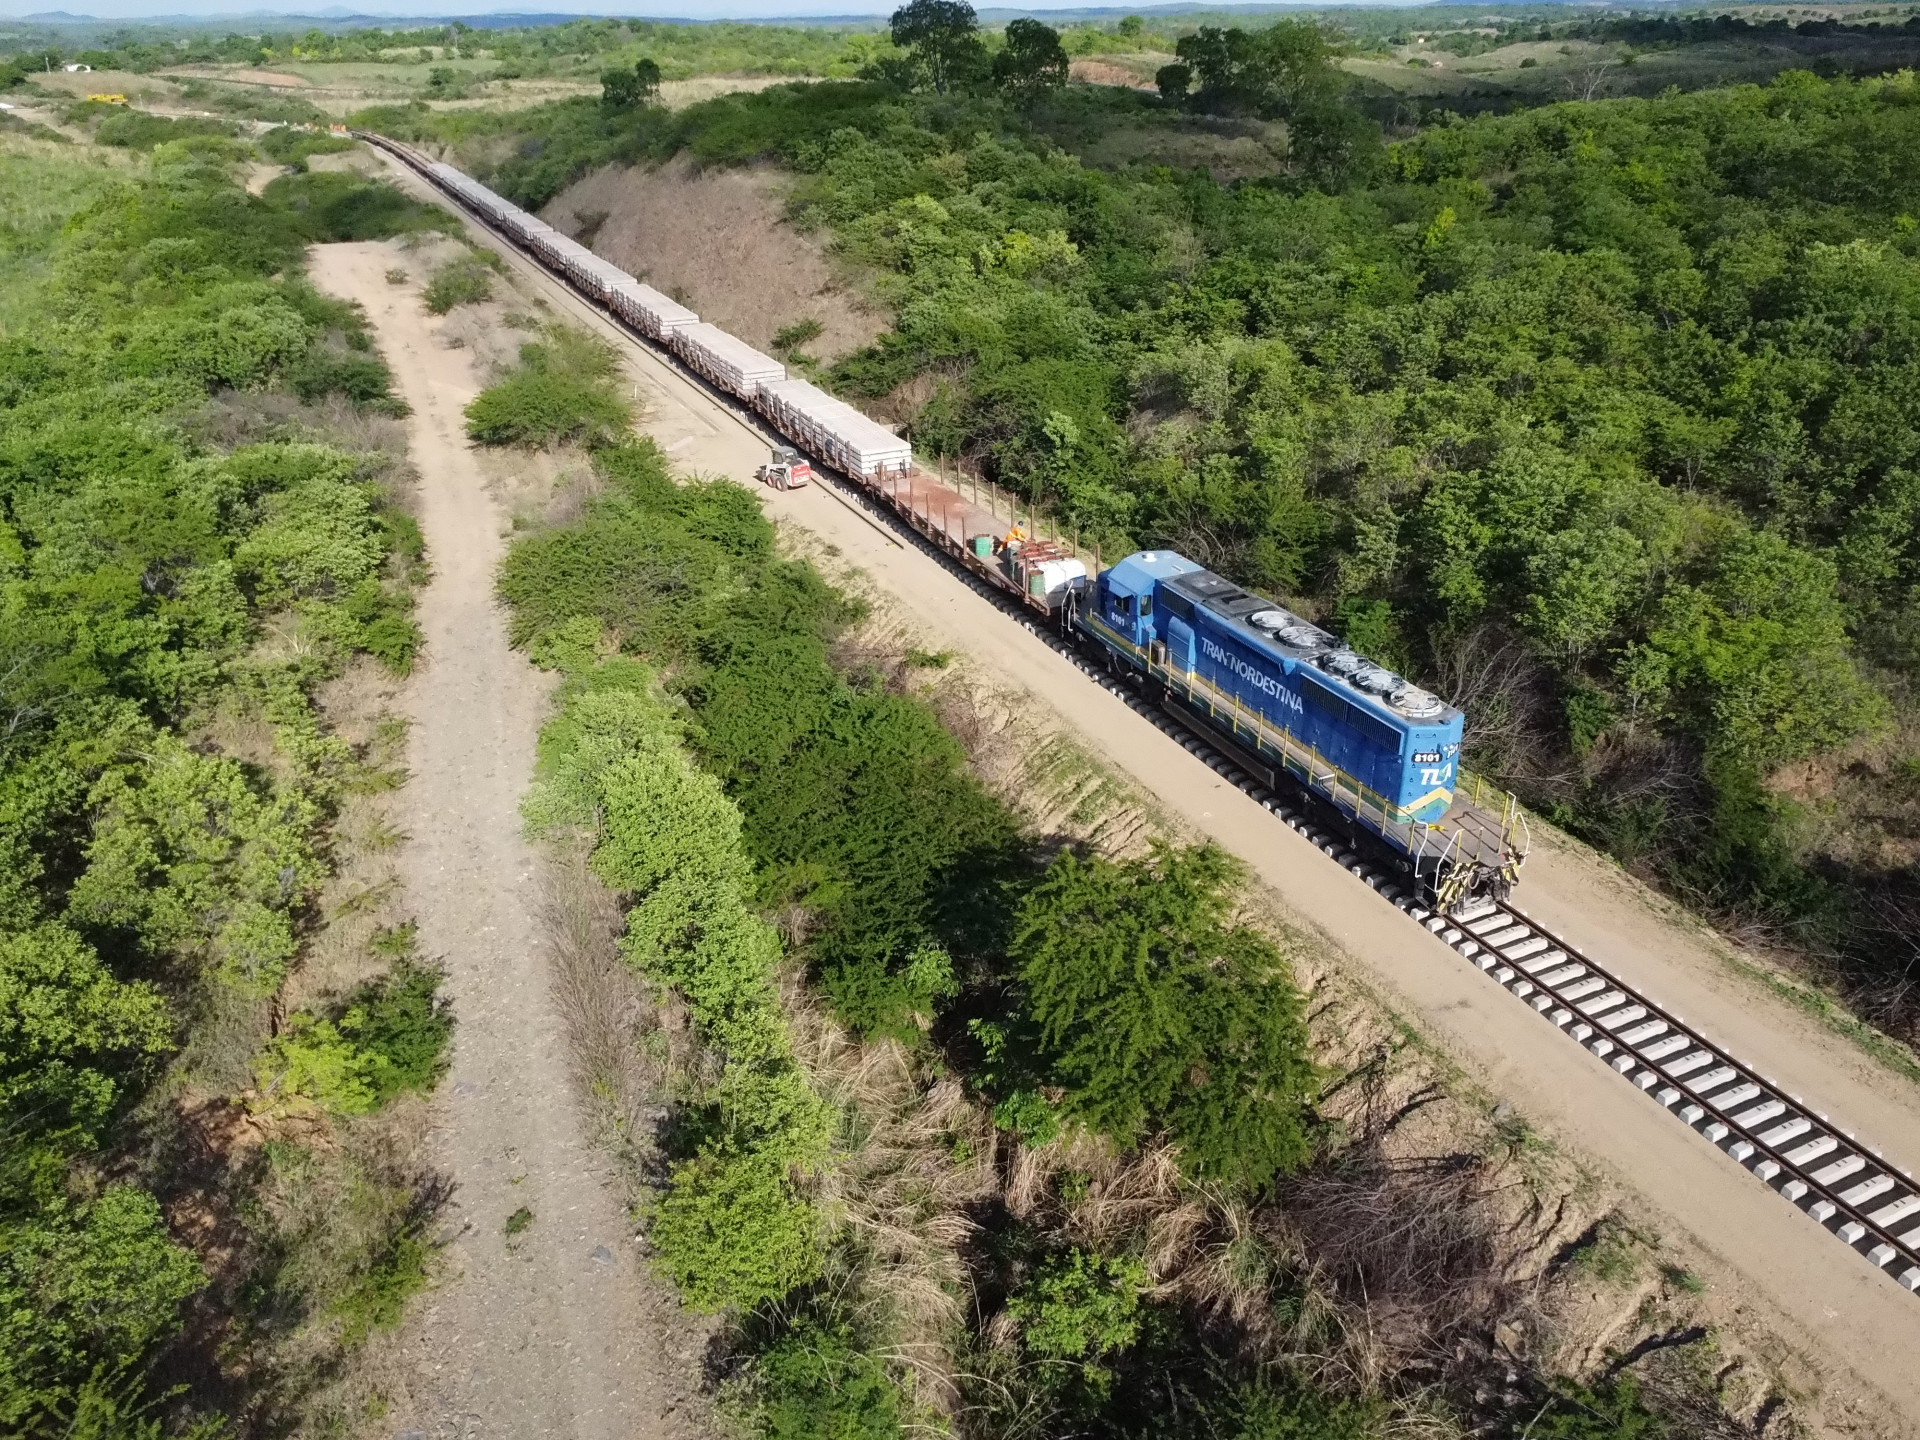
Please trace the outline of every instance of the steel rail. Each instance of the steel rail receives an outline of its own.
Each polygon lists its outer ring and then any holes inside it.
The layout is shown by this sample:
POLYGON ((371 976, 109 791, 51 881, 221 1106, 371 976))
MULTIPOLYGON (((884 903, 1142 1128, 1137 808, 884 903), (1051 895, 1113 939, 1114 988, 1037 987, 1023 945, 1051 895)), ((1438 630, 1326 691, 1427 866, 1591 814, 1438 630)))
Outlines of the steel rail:
POLYGON ((1891 1274, 1908 1292, 1920 1292, 1920 1181, 1677 1015, 1509 902, 1476 901, 1450 914, 1433 914, 1400 886, 1392 872, 1363 855, 1321 798, 1301 788, 1295 804, 1275 795, 1199 732, 1200 717, 1172 713, 1113 684, 1114 689, 1215 770, 1573 1039, 1679 1120, 1779 1193, 1870 1264, 1891 1274))
MULTIPOLYGON (((856 482, 855 489, 969 583, 1110 691, 1372 888, 1709 1142, 1777 1191, 1869 1263, 1889 1272, 1909 1291, 1920 1292, 1920 1182, 1792 1095, 1751 1065, 1506 901, 1477 900, 1449 914, 1431 913, 1399 885, 1392 872, 1363 855, 1347 830, 1351 819, 1302 786, 1290 804, 1246 772, 1204 718, 1155 703, 1120 679, 1105 674, 1072 644, 1037 626, 1007 591, 989 585, 924 532, 918 516, 856 482)), ((404 162, 487 230, 525 248, 445 187, 412 148, 370 132, 355 133, 404 162)), ((557 277, 578 293, 571 276, 557 277)))
POLYGON ((1426 928, 1620 1074, 1879 1268, 1887 1269, 1910 1291, 1920 1290, 1920 1182, 1659 1002, 1584 954, 1510 902, 1484 901, 1448 916, 1407 909, 1426 928))

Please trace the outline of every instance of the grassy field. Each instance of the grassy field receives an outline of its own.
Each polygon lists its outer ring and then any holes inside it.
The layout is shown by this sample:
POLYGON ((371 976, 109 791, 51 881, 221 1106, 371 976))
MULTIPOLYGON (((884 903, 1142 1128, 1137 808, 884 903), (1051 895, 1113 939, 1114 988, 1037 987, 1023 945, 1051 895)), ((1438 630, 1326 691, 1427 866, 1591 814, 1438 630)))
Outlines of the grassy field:
MULTIPOLYGON (((481 32, 457 26, 409 31, 323 30, 235 35, 126 28, 111 32, 0 22, 0 54, 85 60, 94 74, 35 73, 26 88, 74 98, 105 90, 167 113, 209 112, 262 119, 339 118, 368 106, 395 104, 509 111, 597 91, 602 70, 651 58, 662 70, 662 99, 674 107, 791 78, 849 78, 894 53, 879 20, 805 26, 595 20, 481 32)), ((1751 5, 1727 12, 1718 29, 1701 19, 1633 20, 1625 10, 1552 4, 1487 12, 1456 6, 1308 11, 1337 41, 1344 70, 1378 120, 1401 130, 1437 111, 1504 111, 1560 101, 1693 90, 1728 83, 1763 83, 1784 70, 1869 74, 1920 64, 1920 29, 1905 25, 1920 7, 1849 5, 1820 11, 1751 5)), ((1273 13, 1197 12, 1174 16, 1055 20, 1077 84, 1151 90, 1182 38, 1205 24, 1259 28, 1278 17, 1273 13)), ((1268 155, 1284 135, 1198 130, 1143 113, 1129 131, 1066 141, 1092 165, 1143 163, 1206 167, 1221 181, 1269 173, 1268 155)))
POLYGON ((1520 41, 1475 55, 1457 56, 1419 38, 1378 53, 1350 56, 1343 67, 1367 86, 1443 108, 1470 110, 1523 108, 1565 100, 1657 95, 1671 86, 1687 91, 1734 83, 1764 83, 1785 70, 1808 69, 1820 73, 1865 73, 1911 65, 1920 59, 1920 34, 1897 36, 1789 36, 1696 43, 1665 50, 1643 50, 1623 42, 1579 39, 1520 41))

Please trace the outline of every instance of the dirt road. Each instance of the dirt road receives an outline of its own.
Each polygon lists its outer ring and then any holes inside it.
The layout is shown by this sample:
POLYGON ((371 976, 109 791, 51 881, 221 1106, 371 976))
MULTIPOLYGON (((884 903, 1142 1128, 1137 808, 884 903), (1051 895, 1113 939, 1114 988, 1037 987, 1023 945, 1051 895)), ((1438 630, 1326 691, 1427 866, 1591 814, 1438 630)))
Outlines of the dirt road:
POLYGON ((440 1096, 435 1159, 455 1186, 445 1278, 426 1296, 404 1335, 405 1395, 396 1396, 390 1429, 439 1436, 678 1438, 696 1433, 671 1410, 698 1377, 699 1356, 683 1354, 668 1321, 674 1301, 636 1264, 632 1225, 603 1174, 606 1162, 583 1132, 540 938, 534 855, 522 838, 517 806, 533 771, 535 736, 549 706, 544 679, 508 647, 493 590, 504 524, 464 438, 461 410, 481 386, 466 351, 445 347, 414 286, 394 287, 383 275, 400 257, 388 244, 319 246, 310 271, 320 290, 363 303, 412 415, 409 437, 433 577, 421 598, 425 661, 406 689, 410 778, 401 798, 404 879, 424 954, 442 961, 457 1022, 452 1068, 440 1096), (531 1218, 511 1236, 508 1220, 524 1209, 531 1218))
MULTIPOLYGON (((930 645, 966 653, 983 670, 1048 702, 1072 731, 1193 827, 1242 857, 1293 913, 1351 959, 1357 973, 1477 1080, 1515 1105, 1535 1126, 1639 1192, 1665 1234, 1682 1234, 1702 1256, 1703 1277, 1749 1305, 1828 1377, 1839 1411, 1856 1388, 1876 1393, 1906 1419, 1905 1434, 1920 1432, 1920 1300, 1858 1258, 1759 1181, 1254 803, 928 555, 896 543, 821 487, 785 494, 762 492, 768 511, 807 528, 864 570, 927 634, 930 645)), ((1542 844, 1519 894, 1525 908, 1906 1168, 1920 1172, 1920 1088, 1891 1073, 1713 953, 1694 927, 1659 916, 1612 867, 1578 851, 1542 844)), ((684 376, 505 243, 478 231, 560 312, 623 342, 633 383, 651 409, 648 427, 680 467, 748 481, 766 446, 757 423, 684 376)), ((395 165, 395 177, 425 198, 427 187, 395 165)))

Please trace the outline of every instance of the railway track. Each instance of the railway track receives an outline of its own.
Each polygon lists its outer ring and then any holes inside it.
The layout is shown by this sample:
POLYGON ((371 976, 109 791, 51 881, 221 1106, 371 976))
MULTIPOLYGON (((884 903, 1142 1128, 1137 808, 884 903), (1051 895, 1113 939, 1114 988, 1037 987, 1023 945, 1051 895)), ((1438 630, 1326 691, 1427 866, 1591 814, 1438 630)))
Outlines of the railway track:
MULTIPOLYGON (((1036 625, 1000 593, 961 571, 973 588, 1046 640, 1092 680, 1114 694, 1433 934, 1673 1116, 1763 1181, 1869 1263, 1885 1271, 1910 1292, 1920 1292, 1920 1183, 1672 1012, 1531 918, 1516 904, 1482 900, 1451 915, 1432 914, 1398 884, 1392 872, 1355 849, 1339 823, 1313 801, 1275 795, 1191 726, 1090 662, 1078 648, 1036 625)), ((855 489, 848 501, 898 525, 900 517, 855 489)), ((945 558, 911 527, 905 527, 930 555, 945 558)))
MULTIPOLYGON (((1507 902, 1479 900, 1451 914, 1432 914, 1400 886, 1391 872, 1356 849, 1340 823, 1310 798, 1276 796, 1189 724, 1087 661, 1078 648, 1034 623, 1006 594, 985 584, 926 536, 892 504, 880 504, 866 487, 821 477, 837 499, 906 534, 1099 683, 1147 718, 1533 1010, 1611 1067, 1621 1078, 1767 1184, 1867 1262, 1889 1273, 1910 1292, 1920 1292, 1920 1183, 1762 1074, 1507 902)), ((425 165, 406 148, 370 134, 369 138, 417 171, 425 165)), ((758 422, 730 403, 728 407, 758 430, 758 422)))
POLYGON ((1187 748, 1512 994, 1593 1054, 1654 1102, 1767 1184, 1862 1258, 1893 1276, 1908 1292, 1920 1292, 1920 1182, 1678 1016, 1507 902, 1479 900, 1449 915, 1430 913, 1399 887, 1390 873, 1353 849, 1336 827, 1307 806, 1274 795, 1176 722, 1171 727, 1187 748))

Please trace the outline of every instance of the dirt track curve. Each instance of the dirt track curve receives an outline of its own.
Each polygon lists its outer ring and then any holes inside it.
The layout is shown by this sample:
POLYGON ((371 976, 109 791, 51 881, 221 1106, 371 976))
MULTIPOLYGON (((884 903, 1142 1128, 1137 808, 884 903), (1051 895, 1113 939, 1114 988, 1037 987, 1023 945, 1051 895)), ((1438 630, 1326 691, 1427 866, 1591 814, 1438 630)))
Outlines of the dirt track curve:
MULTIPOLYGON (((813 532, 866 572, 937 645, 965 653, 988 673, 1044 699, 1076 734, 1190 824, 1246 860, 1289 908, 1355 961, 1365 978, 1480 1083, 1511 1101, 1540 1130, 1602 1167, 1639 1194, 1667 1233, 1684 1232, 1703 1255, 1704 1278, 1754 1309, 1829 1378, 1842 1411, 1856 1386, 1877 1394, 1905 1419, 1904 1434, 1920 1431, 1920 1300, 1836 1242, 1785 1200, 1390 905, 1117 698, 1090 683, 1071 663, 928 553, 892 542, 871 521, 819 487, 787 494, 761 492, 769 512, 813 532)), ((1716 955, 1688 922, 1661 916, 1620 874, 1574 847, 1537 839, 1518 898, 1529 912, 1909 1171, 1920 1172, 1920 1087, 1897 1076, 1716 955)), ((755 423, 635 340, 513 247, 475 226, 475 238, 496 247, 555 309, 622 343, 636 391, 650 408, 648 428, 680 468, 748 481, 768 442, 755 423)), ((388 159, 395 180, 423 198, 439 199, 424 182, 388 159)))
POLYGON ((533 771, 536 733, 548 710, 548 684, 508 643, 493 592, 504 524, 463 435, 462 409, 482 385, 466 352, 444 346, 413 285, 399 289, 383 277, 399 256, 384 243, 316 247, 310 275, 321 290, 362 303, 409 406, 410 455, 420 475, 420 515, 434 572, 418 610, 427 643, 423 662, 406 689, 410 778, 402 794, 403 873, 423 952, 445 964, 457 1025, 451 1069, 440 1095, 434 1159, 455 1185, 443 1275, 404 1330, 404 1389, 387 1420, 391 1432, 444 1437, 585 1437, 589 1440, 676 1440, 695 1433, 674 1411, 682 1387, 698 1374, 698 1357, 677 1356, 660 1308, 673 1302, 636 1262, 632 1224, 605 1176, 606 1160, 585 1135, 573 1097, 563 1031, 542 952, 535 856, 522 837, 517 807, 533 771), (524 1206, 532 1222, 510 1237, 506 1222, 524 1206))

